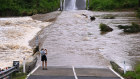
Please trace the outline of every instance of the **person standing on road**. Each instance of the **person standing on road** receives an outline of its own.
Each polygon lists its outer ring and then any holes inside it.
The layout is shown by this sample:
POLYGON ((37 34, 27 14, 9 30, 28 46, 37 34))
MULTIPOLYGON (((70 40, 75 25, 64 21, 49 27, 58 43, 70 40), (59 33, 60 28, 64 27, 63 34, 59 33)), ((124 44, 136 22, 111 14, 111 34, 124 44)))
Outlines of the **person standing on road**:
POLYGON ((47 53, 48 55, 47 50, 46 48, 45 51, 44 50, 46 57, 46 62, 45 66, 47 69, 47 53))
POLYGON ((46 66, 44 67, 45 64, 46 65, 47 60, 45 52, 46 51, 42 48, 40 52, 41 54, 42 67, 43 70, 46 70, 47 69, 46 66))

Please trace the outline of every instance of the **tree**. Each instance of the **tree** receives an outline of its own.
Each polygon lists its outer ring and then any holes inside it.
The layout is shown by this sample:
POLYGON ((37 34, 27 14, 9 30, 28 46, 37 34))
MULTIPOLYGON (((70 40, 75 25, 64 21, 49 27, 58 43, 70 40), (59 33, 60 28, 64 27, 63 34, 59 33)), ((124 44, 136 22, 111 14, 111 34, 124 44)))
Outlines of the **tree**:
POLYGON ((40 1, 41 0, 36 0, 36 6, 39 7, 40 1))
POLYGON ((139 1, 139 8, 140 6, 140 0, 139 1))

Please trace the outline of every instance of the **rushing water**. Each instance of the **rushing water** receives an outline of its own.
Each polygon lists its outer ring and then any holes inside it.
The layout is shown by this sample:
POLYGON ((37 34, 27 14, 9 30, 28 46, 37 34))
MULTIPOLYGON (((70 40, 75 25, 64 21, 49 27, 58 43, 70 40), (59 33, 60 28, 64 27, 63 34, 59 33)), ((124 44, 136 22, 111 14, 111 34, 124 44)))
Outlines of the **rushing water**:
POLYGON ((13 61, 20 61, 20 65, 22 62, 24 57, 26 57, 26 61, 29 62, 27 61, 32 60, 32 49, 29 45, 29 41, 34 38, 34 37, 41 29, 42 28, 46 27, 48 25, 52 23, 47 22, 43 22, 35 20, 34 20, 30 17, 10 17, 8 18, 0 18, 0 68, 2 68, 2 69, 7 67, 11 67, 13 63, 13 61), (29 60, 28 59, 29 57, 29 60))
POLYGON ((82 10, 86 9, 86 0, 64 0, 64 6, 63 4, 64 10, 82 10))
POLYGON ((39 38, 42 43, 42 47, 48 49, 48 64, 50 65, 71 66, 82 66, 103 67, 101 66, 106 67, 110 65, 108 61, 114 61, 122 67, 123 67, 123 61, 126 61, 126 65, 127 69, 131 69, 132 64, 134 64, 135 58, 139 59, 140 58, 139 47, 140 49, 139 43, 140 45, 140 33, 134 34, 126 34, 121 30, 116 27, 118 25, 128 25, 132 23, 130 22, 134 22, 139 23, 140 21, 139 19, 135 18, 135 13, 133 12, 93 12, 82 10, 84 11, 64 11, 57 19, 55 23, 48 28, 45 28, 42 32, 39 38), (101 34, 100 32, 99 25, 100 23, 104 23, 108 25, 114 29, 112 32, 109 32, 105 34, 101 34), (115 16, 115 19, 103 19, 100 17, 107 14, 111 14, 115 16), (96 20, 92 22, 91 23, 90 19, 81 14, 85 14, 89 16, 92 15, 96 16, 96 20), (45 42, 42 42, 42 38, 43 40, 45 42))

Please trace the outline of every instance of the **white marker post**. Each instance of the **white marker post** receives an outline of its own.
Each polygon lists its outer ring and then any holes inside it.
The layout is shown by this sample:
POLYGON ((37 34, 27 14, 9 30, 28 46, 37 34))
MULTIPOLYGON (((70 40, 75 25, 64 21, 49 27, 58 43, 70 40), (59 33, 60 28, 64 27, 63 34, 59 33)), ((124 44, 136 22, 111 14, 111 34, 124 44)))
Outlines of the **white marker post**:
POLYGON ((124 75, 126 72, 126 62, 124 60, 124 75))
POLYGON ((26 63, 25 56, 23 59, 23 73, 26 73, 26 67, 25 69, 26 63))
POLYGON ((35 42, 37 47, 39 45, 39 41, 38 36, 37 35, 35 42))

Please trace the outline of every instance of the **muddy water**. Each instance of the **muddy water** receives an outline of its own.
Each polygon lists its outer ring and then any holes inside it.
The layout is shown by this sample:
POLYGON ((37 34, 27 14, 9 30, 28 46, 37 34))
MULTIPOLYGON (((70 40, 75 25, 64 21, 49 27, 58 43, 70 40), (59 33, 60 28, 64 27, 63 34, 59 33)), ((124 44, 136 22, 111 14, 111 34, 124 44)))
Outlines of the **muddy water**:
POLYGON ((109 60, 110 61, 114 61, 122 67, 123 67, 123 61, 126 61, 127 69, 131 69, 132 65, 133 64, 134 64, 135 59, 139 59, 140 57, 139 49, 140 47, 140 33, 134 34, 126 34, 121 30, 116 27, 118 25, 128 25, 132 23, 130 22, 134 22, 139 23, 140 21, 139 19, 135 18, 135 13, 133 12, 93 12, 82 10, 84 11, 64 11, 57 19, 55 23, 48 28, 45 28, 42 32, 40 36, 40 42, 42 38, 44 41, 42 45, 43 48, 47 48, 48 50, 48 65, 69 66, 80 66, 105 67, 110 66, 109 60), (99 27, 99 23, 104 23, 108 25, 114 29, 113 31, 105 34, 101 34, 99 27), (111 14, 116 16, 115 19, 103 19, 100 17, 107 14, 111 14), (96 16, 96 20, 92 22, 86 17, 81 15, 85 14, 89 16, 92 15, 96 16))
POLYGON ((32 48, 33 47, 29 46, 29 41, 34 38, 39 31, 43 28, 51 24, 51 22, 44 22, 36 20, 34 20, 30 17, 10 17, 8 18, 0 18, 0 68, 3 69, 7 67, 12 67, 13 61, 20 61, 20 63, 21 65, 24 57, 25 57, 27 62, 32 61, 33 57, 32 56, 32 48))

